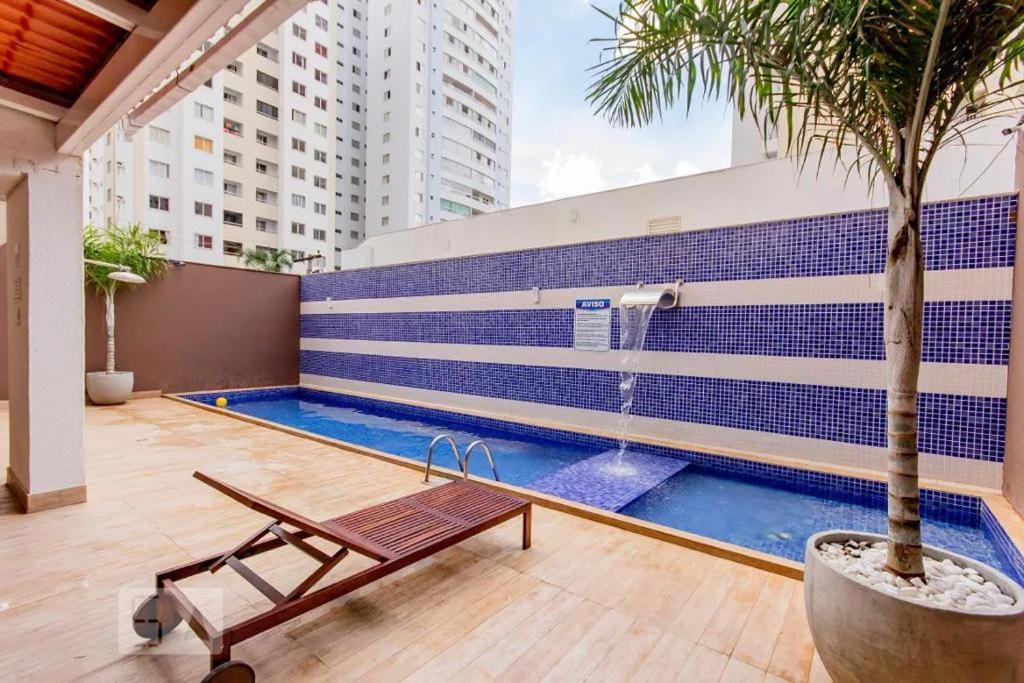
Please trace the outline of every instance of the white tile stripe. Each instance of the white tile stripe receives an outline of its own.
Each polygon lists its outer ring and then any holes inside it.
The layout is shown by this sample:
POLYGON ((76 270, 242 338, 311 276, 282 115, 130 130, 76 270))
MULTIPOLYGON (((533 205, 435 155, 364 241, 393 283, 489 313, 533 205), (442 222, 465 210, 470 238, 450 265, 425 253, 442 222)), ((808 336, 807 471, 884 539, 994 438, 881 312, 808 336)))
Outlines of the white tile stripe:
MULTIPOLYGON (((645 351, 640 358, 640 372, 676 375, 875 389, 885 389, 884 361, 819 358, 783 357, 645 351)), ((339 339, 301 338, 299 347, 304 350, 476 362, 619 371, 624 355, 621 351, 584 352, 569 348, 427 343, 423 342, 391 342, 339 339)), ((923 363, 919 386, 921 392, 1006 398, 1007 366, 923 363)))
MULTIPOLYGON (((639 441, 647 439, 672 442, 684 448, 758 460, 786 464, 794 459, 805 463, 862 469, 882 473, 886 471, 886 450, 882 448, 739 429, 637 416, 631 423, 631 434, 639 441)), ((299 380, 304 386, 357 393, 377 398, 443 406, 452 410, 556 427, 592 432, 609 423, 608 414, 598 411, 365 382, 302 373, 299 380)), ((1001 487, 1002 463, 922 453, 920 471, 922 478, 957 484, 997 489, 1001 487)))
MULTIPOLYGON (((882 302, 881 274, 852 275, 683 283, 681 305, 688 306, 851 303, 882 302)), ((612 298, 616 303, 631 286, 541 289, 538 303, 532 291, 462 294, 303 302, 300 309, 302 314, 504 310, 573 308, 575 298, 612 298)), ((1011 300, 1013 268, 999 268, 929 271, 925 279, 925 296, 928 301, 1011 300)))

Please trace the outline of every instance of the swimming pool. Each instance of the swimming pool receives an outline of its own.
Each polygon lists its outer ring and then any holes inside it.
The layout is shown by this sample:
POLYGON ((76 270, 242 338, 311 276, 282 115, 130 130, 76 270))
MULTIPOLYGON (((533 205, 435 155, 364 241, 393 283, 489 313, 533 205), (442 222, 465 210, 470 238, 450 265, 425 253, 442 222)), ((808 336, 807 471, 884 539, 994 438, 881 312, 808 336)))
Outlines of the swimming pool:
MULTIPOLYGON (((502 482, 551 494, 780 557, 802 561, 805 540, 816 531, 835 528, 885 532, 885 485, 877 482, 766 465, 694 452, 632 444, 626 465, 635 468, 629 476, 609 478, 606 474, 615 444, 610 439, 304 388, 291 387, 184 395, 186 399, 213 405, 218 395, 228 398, 228 410, 424 463, 430 441, 440 432, 451 436, 462 451, 474 440, 483 439, 492 450, 502 482)), ((998 568, 1024 585, 1020 553, 1009 548, 1000 528, 978 497, 926 491, 921 494, 924 542, 965 554, 998 568)), ((483 453, 475 453, 469 466, 472 475, 494 478, 483 453)), ((434 463, 455 470, 455 461, 447 444, 439 444, 434 456, 434 463)))

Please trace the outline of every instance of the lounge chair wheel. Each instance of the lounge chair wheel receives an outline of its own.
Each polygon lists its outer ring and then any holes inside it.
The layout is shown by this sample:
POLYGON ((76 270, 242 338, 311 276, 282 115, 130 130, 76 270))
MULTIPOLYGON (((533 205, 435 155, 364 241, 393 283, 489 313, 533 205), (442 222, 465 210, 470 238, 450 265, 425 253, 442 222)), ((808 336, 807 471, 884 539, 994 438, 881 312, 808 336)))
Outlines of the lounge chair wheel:
POLYGON ((176 611, 172 612, 173 616, 169 623, 161 624, 158 619, 158 596, 154 594, 148 597, 137 609, 133 617, 133 628, 137 635, 148 640, 158 640, 172 631, 182 620, 180 616, 176 611))
POLYGON ((255 683, 255 673, 252 667, 244 662, 232 660, 221 664, 214 668, 202 679, 201 683, 255 683))

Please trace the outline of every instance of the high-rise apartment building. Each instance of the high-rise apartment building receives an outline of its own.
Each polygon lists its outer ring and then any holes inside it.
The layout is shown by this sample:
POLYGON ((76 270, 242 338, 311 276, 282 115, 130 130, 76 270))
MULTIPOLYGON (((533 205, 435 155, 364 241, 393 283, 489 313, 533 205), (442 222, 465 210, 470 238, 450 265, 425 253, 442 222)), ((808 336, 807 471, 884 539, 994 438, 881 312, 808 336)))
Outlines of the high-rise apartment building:
POLYGON ((321 252, 330 268, 337 253, 375 234, 488 212, 508 207, 512 55, 513 0, 321 0, 311 3, 222 72, 130 138, 118 127, 92 147, 86 167, 86 216, 94 225, 139 222, 163 235, 170 258, 237 266, 246 248, 285 249, 297 256, 321 252))
POLYGON ((378 0, 369 6, 368 85, 371 114, 367 120, 367 146, 366 235, 406 229, 421 224, 472 216, 508 207, 509 183, 513 0, 378 0))
POLYGON ((95 224, 138 222, 162 234, 170 258, 237 266, 243 248, 285 249, 297 257, 321 252, 332 265, 334 248, 336 96, 333 80, 335 56, 339 49, 335 35, 340 5, 321 1, 310 3, 228 67, 167 112, 128 138, 120 127, 111 131, 91 149, 86 174, 87 220, 95 224))

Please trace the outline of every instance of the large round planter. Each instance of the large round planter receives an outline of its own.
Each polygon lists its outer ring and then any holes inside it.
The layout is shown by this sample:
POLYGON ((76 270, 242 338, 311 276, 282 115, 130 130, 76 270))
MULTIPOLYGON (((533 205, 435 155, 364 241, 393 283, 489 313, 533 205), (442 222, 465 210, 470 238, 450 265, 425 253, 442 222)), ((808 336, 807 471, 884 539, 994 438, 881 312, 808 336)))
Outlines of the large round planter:
POLYGON ((836 683, 888 681, 939 683, 958 681, 977 683, 984 681, 1024 681, 1024 590, 1004 574, 969 558, 930 546, 924 548, 925 555, 940 560, 948 558, 963 566, 972 567, 1018 601, 1014 607, 1000 611, 968 611, 935 606, 879 591, 845 574, 823 560, 815 549, 822 543, 852 540, 875 542, 886 540, 884 535, 839 530, 819 533, 808 539, 805 552, 805 603, 812 637, 825 668, 836 683))
POLYGON ((86 374, 86 389, 88 397, 95 405, 110 405, 123 403, 129 399, 133 391, 134 377, 131 371, 117 371, 112 373, 104 372, 91 372, 86 374))

